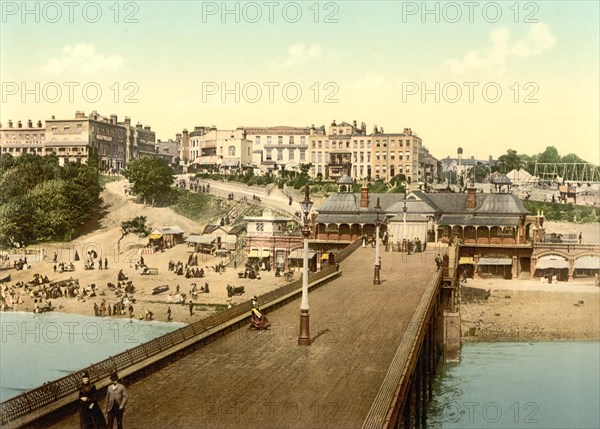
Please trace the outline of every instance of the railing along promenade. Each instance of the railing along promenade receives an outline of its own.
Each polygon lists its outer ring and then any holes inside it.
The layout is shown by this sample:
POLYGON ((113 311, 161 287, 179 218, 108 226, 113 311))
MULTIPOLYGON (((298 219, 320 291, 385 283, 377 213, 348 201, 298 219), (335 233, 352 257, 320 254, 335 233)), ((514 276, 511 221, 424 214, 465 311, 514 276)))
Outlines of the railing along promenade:
MULTIPOLYGON (((406 401, 410 399, 410 390, 422 349, 431 345, 426 338, 428 331, 434 324, 439 301, 437 297, 441 293, 442 283, 442 274, 439 270, 431 279, 406 330, 378 393, 363 424, 363 429, 373 429, 401 427, 403 418, 402 414, 406 405, 406 401)), ((426 370, 429 378, 427 385, 433 379, 436 363, 433 357, 437 353, 433 352, 433 356, 426 356, 428 361, 426 370)))
MULTIPOLYGON (((110 383, 108 377, 113 372, 118 372, 122 378, 135 373, 177 353, 194 346, 199 343, 204 344, 217 334, 232 330, 246 322, 250 317, 251 301, 242 303, 174 331, 82 369, 77 372, 46 384, 0 403, 0 426, 4 428, 22 426, 76 401, 81 383, 81 374, 86 371, 90 374, 90 381, 100 389, 105 387, 110 383)), ((302 286, 301 278, 258 297, 258 301, 262 310, 285 304, 300 295, 302 286)), ((322 271, 309 274, 309 288, 313 289, 342 274, 334 267, 328 267, 322 271)), ((336 260, 341 262, 360 246, 360 241, 356 241, 336 254, 336 260)))

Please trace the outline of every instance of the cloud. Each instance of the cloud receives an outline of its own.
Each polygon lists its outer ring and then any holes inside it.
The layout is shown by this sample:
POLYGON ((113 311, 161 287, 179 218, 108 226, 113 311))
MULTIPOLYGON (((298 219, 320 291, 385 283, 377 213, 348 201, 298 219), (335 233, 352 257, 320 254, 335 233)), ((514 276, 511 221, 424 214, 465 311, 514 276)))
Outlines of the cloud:
POLYGON ((552 47, 556 44, 556 38, 552 33, 548 25, 544 23, 538 23, 532 25, 527 35, 511 43, 511 37, 510 30, 504 26, 495 30, 490 34, 491 46, 482 52, 475 50, 467 52, 461 60, 451 59, 445 63, 445 67, 451 72, 456 74, 460 74, 471 71, 505 71, 506 64, 510 58, 519 58, 523 59, 539 55, 552 47))
POLYGON ((321 45, 317 44, 307 47, 303 44, 296 44, 288 47, 288 55, 286 59, 280 63, 273 63, 271 67, 278 69, 287 69, 306 64, 320 57, 323 51, 321 45))
POLYGON ((122 66, 124 62, 122 57, 118 55, 105 55, 97 52, 95 45, 79 43, 73 46, 68 45, 63 48, 61 57, 57 58, 49 58, 44 66, 40 69, 44 74, 57 75, 65 73, 93 74, 118 71, 122 66))
POLYGON ((361 90, 366 90, 379 89, 383 87, 385 83, 385 77, 381 75, 368 75, 355 81, 350 84, 350 88, 361 90))

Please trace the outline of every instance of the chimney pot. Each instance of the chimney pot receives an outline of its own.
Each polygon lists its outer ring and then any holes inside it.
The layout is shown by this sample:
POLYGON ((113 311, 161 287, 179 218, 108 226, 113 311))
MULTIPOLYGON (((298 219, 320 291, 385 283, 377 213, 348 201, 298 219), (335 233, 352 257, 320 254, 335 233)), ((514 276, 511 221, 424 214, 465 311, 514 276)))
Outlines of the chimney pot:
POLYGON ((477 188, 473 187, 468 187, 467 190, 467 195, 466 208, 469 209, 475 209, 476 205, 476 201, 477 197, 476 196, 477 188))
POLYGON ((9 119, 8 123, 8 127, 11 128, 13 128, 13 121, 9 119))
POLYGON ((363 185, 362 189, 361 187, 360 204, 360 208, 367 208, 368 206, 369 195, 368 189, 367 187, 363 185))

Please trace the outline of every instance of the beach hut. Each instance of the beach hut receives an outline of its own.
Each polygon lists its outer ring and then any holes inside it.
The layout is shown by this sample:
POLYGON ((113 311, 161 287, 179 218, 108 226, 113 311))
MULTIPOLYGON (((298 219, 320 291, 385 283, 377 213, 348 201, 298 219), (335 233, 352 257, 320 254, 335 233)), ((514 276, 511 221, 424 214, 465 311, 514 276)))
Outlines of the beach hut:
POLYGON ((184 242, 184 231, 180 227, 176 226, 164 226, 162 227, 158 227, 151 231, 150 235, 148 237, 150 245, 154 246, 158 246, 161 248, 169 248, 173 246, 184 242))

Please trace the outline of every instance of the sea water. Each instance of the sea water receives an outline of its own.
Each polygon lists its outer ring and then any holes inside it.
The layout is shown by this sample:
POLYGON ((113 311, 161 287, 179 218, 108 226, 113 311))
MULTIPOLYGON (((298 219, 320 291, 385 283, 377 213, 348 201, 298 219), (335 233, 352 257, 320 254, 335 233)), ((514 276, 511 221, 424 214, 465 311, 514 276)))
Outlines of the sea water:
POLYGON ((15 396, 25 391, 38 387, 44 383, 55 380, 124 351, 185 326, 183 323, 172 323, 74 315, 56 312, 35 315, 31 313, 19 312, 0 313, 0 402, 15 396))
POLYGON ((428 428, 600 428, 600 342, 594 341, 574 342, 500 343, 464 343, 462 350, 462 362, 455 364, 445 364, 437 377, 434 389, 434 398, 428 410, 428 428))

